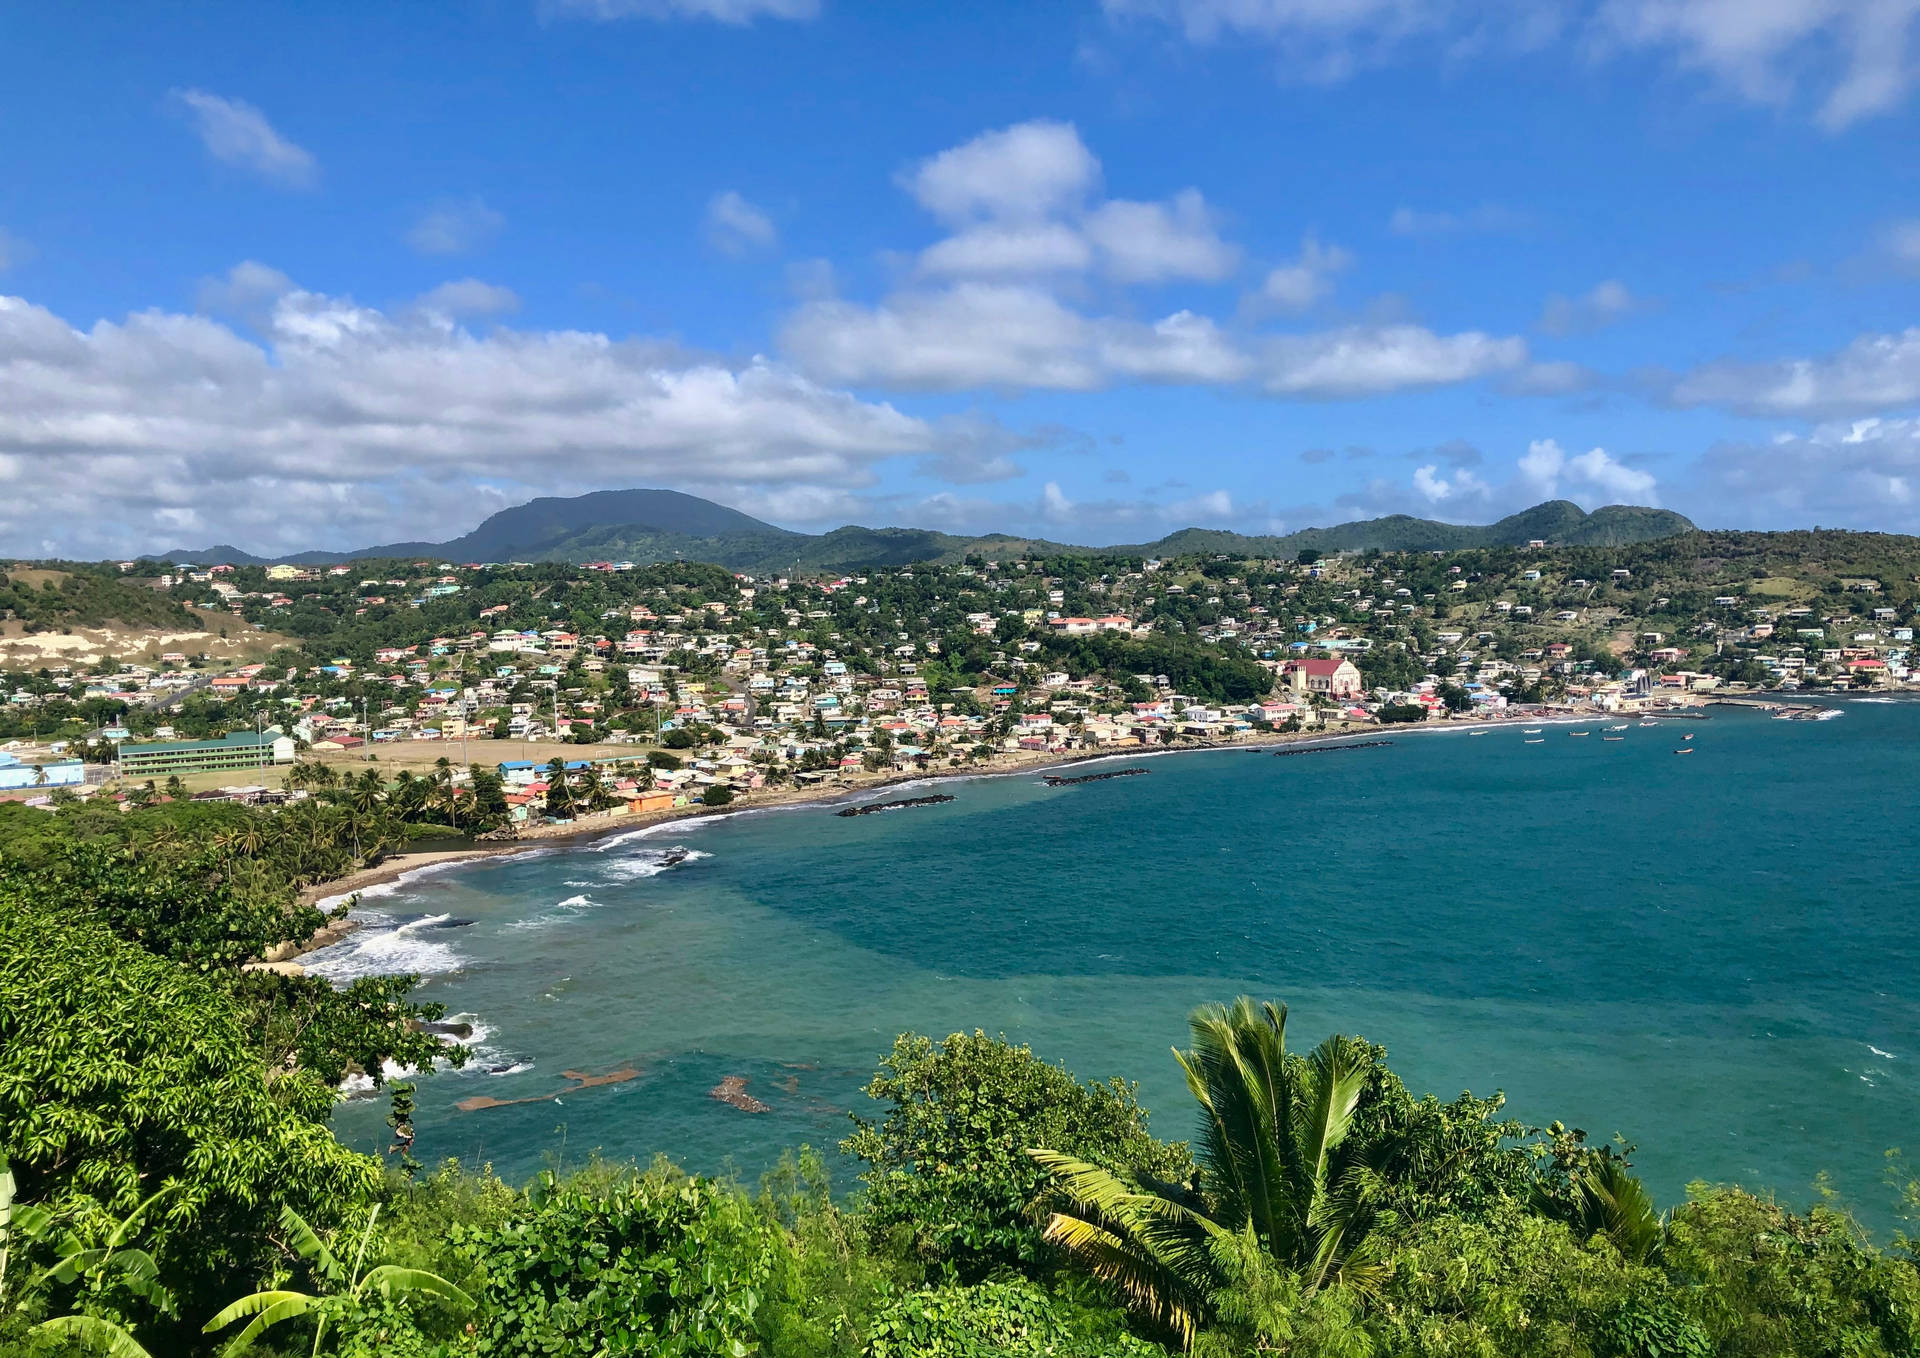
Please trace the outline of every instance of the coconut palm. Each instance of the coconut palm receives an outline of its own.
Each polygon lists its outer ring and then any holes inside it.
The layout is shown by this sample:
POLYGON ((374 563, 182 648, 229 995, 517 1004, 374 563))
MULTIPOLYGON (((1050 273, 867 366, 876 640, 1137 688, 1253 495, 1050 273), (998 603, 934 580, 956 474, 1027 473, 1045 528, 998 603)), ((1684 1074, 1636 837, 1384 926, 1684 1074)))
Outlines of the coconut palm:
POLYGON ((229 1351, 242 1350, 267 1329, 302 1316, 313 1316, 316 1324, 312 1353, 318 1356, 329 1319, 355 1308, 372 1292, 388 1298, 411 1293, 432 1294, 466 1309, 474 1303, 459 1287, 432 1272, 389 1264, 366 1267, 366 1257, 380 1210, 377 1203, 371 1210, 350 1263, 338 1256, 301 1216, 290 1207, 282 1207, 280 1219, 291 1252, 307 1262, 313 1273, 331 1288, 320 1295, 284 1289, 263 1290, 241 1298, 220 1311, 203 1327, 203 1333, 213 1334, 248 1316, 253 1318, 232 1343, 229 1351))
POLYGON ((1286 1008, 1241 997, 1230 1006, 1206 1005, 1191 1015, 1192 1049, 1175 1053, 1201 1111, 1198 1188, 1158 1183, 1105 1169, 1043 1148, 1028 1152, 1050 1174, 1070 1205, 1051 1216, 1045 1236, 1096 1276, 1117 1287, 1135 1309, 1188 1345, 1219 1278, 1217 1259, 1246 1244, 1257 1248, 1294 1274, 1308 1292, 1339 1282, 1365 1291, 1377 1284, 1382 1272, 1366 1247, 1372 1170, 1340 1153, 1372 1064, 1365 1043, 1337 1034, 1303 1057, 1285 1047, 1286 1008))

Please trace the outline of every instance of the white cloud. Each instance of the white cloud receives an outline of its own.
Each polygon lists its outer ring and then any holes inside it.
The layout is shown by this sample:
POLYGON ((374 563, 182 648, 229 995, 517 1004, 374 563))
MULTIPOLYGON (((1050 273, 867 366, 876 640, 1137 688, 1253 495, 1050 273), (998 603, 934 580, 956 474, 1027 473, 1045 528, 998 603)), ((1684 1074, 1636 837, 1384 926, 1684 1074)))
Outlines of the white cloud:
POLYGON ((489 243, 505 225, 505 217, 476 196, 465 199, 441 201, 427 210, 408 232, 406 238, 410 246, 419 253, 429 255, 451 255, 469 253, 489 243))
POLYGON ((1524 340, 1470 332, 1442 336, 1420 326, 1404 325, 1358 326, 1317 334, 1274 338, 1265 346, 1263 387, 1272 394, 1311 397, 1349 397, 1461 382, 1519 368, 1528 358, 1524 340))
POLYGON ((1196 44, 1242 41, 1273 48, 1282 78, 1332 82, 1417 52, 1451 65, 1484 54, 1529 52, 1564 39, 1599 57, 1640 49, 1666 54, 1682 68, 1702 72, 1716 85, 1750 101, 1784 105, 1806 88, 1814 93, 1817 120, 1832 131, 1902 105, 1916 84, 1915 36, 1920 0, 1103 0, 1106 11, 1115 18, 1142 18, 1174 25, 1196 44))
POLYGON ((1646 305, 1617 280, 1605 280, 1581 296, 1571 298, 1558 294, 1550 295, 1545 302, 1538 325, 1545 332, 1561 336, 1595 331, 1624 319, 1646 305))
POLYGON ((792 20, 808 20, 816 17, 820 9, 819 0, 546 0, 546 7, 553 12, 599 21, 612 21, 633 18, 667 21, 683 19, 705 19, 736 26, 748 24, 761 17, 792 20))
POLYGON ((1092 333, 1088 322, 1041 288, 969 281, 938 292, 902 294, 872 308, 834 299, 804 304, 785 324, 780 343, 807 371, 827 381, 927 389, 953 389, 988 386, 1090 389, 1101 384, 1101 374, 1086 351, 1092 333))
POLYGON ((186 110, 205 148, 217 160, 255 173, 289 187, 309 188, 317 181, 318 167, 313 155, 280 135, 257 108, 239 99, 230 99, 198 89, 175 90, 173 99, 186 110))
POLYGON ((944 221, 960 223, 981 218, 1041 220, 1080 205, 1097 183, 1101 167, 1071 124, 1040 119, 989 132, 925 160, 901 176, 904 186, 925 209, 944 221))
POLYGON ((1295 260, 1277 267, 1267 275, 1260 292, 1261 300, 1286 312, 1303 312, 1310 309, 1332 292, 1334 276, 1351 266, 1352 254, 1338 246, 1323 246, 1310 234, 1303 239, 1300 255, 1295 260))
POLYGON ((1318 399, 1360 396, 1467 381, 1521 367, 1527 354, 1524 340, 1470 332, 1443 336, 1413 325, 1363 327, 1269 338, 1251 353, 1208 318, 1185 309, 1150 325, 1118 318, 1090 318, 1066 306, 1049 291, 1030 285, 970 282, 933 292, 907 291, 873 307, 832 299, 807 303, 791 316, 782 334, 782 347, 804 370, 826 382, 928 390, 958 390, 981 387, 1093 390, 1123 380, 1227 386, 1251 380, 1273 395, 1318 399))
POLYGON ((1836 354, 1818 359, 1802 358, 1756 363, 1725 361, 1703 366, 1681 377, 1669 391, 1671 402, 1683 406, 1716 405, 1747 414, 1767 416, 1799 415, 1816 417, 1862 415, 1920 403, 1920 326, 1899 333, 1862 335, 1836 354))
POLYGON ((1229 384, 1243 381, 1253 369, 1249 358, 1208 318, 1183 310, 1149 326, 1123 322, 1109 322, 1100 328, 1098 355, 1102 366, 1110 372, 1144 381, 1198 384, 1229 384))
POLYGON ((1229 275, 1238 264, 1238 250, 1219 238, 1211 212, 1199 191, 1187 188, 1167 203, 1108 200, 1087 216, 1084 230, 1101 255, 1105 272, 1122 283, 1153 283, 1176 279, 1216 281, 1229 275))
POLYGON ((920 269, 930 275, 988 277, 1002 275, 1073 273, 1087 269, 1092 264, 1092 249, 1083 236, 1071 227, 1058 222, 994 223, 972 226, 929 247, 920 257, 920 269))
POLYGON ((1448 501, 1485 500, 1491 489, 1468 469, 1456 468, 1447 477, 1440 476, 1437 463, 1417 467, 1412 478, 1415 490, 1431 504, 1437 505, 1448 501))
POLYGON ((201 279, 196 292, 197 306, 204 311, 258 321, 266 318, 266 308, 280 297, 295 289, 292 279, 280 271, 257 261, 246 260, 232 267, 224 277, 201 279))
POLYGON ((1697 69, 1749 100, 1782 105, 1791 100, 1804 77, 1823 88, 1816 117, 1828 129, 1840 129, 1864 117, 1887 112, 1904 102, 1916 79, 1913 45, 1920 0, 1606 0, 1598 19, 1601 31, 1623 43, 1671 49, 1683 66, 1697 69))
POLYGON ((512 289, 471 278, 445 282, 416 299, 415 307, 423 314, 455 320, 463 318, 501 315, 518 310, 521 301, 512 289))
POLYGON ((716 195, 708 204, 705 220, 707 239, 715 248, 732 255, 741 255, 753 250, 768 248, 777 243, 778 233, 772 221, 765 213, 733 189, 716 195))
POLYGON ((56 523, 62 550, 94 556, 200 543, 152 541, 154 522, 259 548, 344 547, 463 531, 490 510, 534 494, 561 494, 613 485, 669 484, 726 497, 798 487, 844 489, 870 483, 879 460, 963 447, 965 429, 944 432, 895 409, 819 385, 764 359, 729 367, 654 343, 585 332, 495 330, 477 337, 440 316, 394 316, 338 298, 291 290, 273 302, 262 343, 204 317, 150 311, 80 329, 22 298, 0 298, 0 542, 37 546, 56 523))
POLYGON ((1567 455, 1553 439, 1531 441, 1528 452, 1518 460, 1519 476, 1543 498, 1554 498, 1566 484, 1572 494, 1584 489, 1624 503, 1654 503, 1657 479, 1650 473, 1622 464, 1600 447, 1578 455, 1567 455))
POLYGON ((1698 477, 1701 496, 1713 504, 1720 521, 1760 527, 1806 527, 1818 523, 1904 532, 1920 530, 1920 421, 1909 419, 1868 419, 1817 426, 1809 432, 1784 435, 1764 444, 1722 443, 1702 457, 1698 477))

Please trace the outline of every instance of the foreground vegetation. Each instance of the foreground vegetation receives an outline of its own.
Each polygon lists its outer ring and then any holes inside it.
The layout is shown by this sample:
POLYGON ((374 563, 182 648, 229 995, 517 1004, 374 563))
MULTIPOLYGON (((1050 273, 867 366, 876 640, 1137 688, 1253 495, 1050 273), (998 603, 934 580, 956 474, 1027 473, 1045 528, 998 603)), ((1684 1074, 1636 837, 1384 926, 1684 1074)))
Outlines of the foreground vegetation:
POLYGON ((1416 1098, 1392 1072, 1383 1050, 1353 1036, 1290 1046, 1285 1010, 1245 1000, 1196 1010, 1182 1062, 1194 1100, 1191 1144, 1158 1139, 1127 1082, 1083 1083, 1026 1049, 981 1034, 899 1038, 868 1087, 874 1106, 839 1148, 860 1177, 836 1198, 822 1152, 799 1148, 757 1185, 601 1162, 513 1187, 481 1167, 420 1168, 406 1153, 410 1089, 394 1086, 395 1162, 387 1166, 338 1144, 327 1125, 342 1070, 430 1065, 446 1048, 416 1027, 404 977, 325 996, 239 969, 233 938, 270 938, 258 912, 275 898, 229 859, 115 854, 99 844, 42 845, 38 864, 0 856, 0 1143, 11 1165, 0 1189, 0 1353, 200 1354, 227 1351, 359 1355, 956 1355, 1025 1358, 1167 1353, 1423 1356, 1905 1355, 1920 1352, 1920 1268, 1905 1238, 1877 1247, 1831 1203, 1800 1214, 1737 1188, 1701 1186, 1661 1215, 1632 1174, 1629 1147, 1594 1145, 1577 1129, 1523 1127, 1496 1097, 1416 1098))

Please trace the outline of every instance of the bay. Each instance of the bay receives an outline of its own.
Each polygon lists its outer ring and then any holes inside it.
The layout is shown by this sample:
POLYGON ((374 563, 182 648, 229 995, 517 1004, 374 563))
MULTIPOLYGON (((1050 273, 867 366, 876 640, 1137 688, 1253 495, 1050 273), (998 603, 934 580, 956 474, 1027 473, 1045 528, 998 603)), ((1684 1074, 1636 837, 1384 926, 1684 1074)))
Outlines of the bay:
MULTIPOLYGON (((693 821, 424 874, 362 899, 369 927, 307 960, 332 977, 418 968, 422 995, 479 1025, 474 1061, 420 1081, 417 1156, 490 1163, 511 1179, 591 1151, 756 1174, 789 1145, 833 1146, 895 1033, 982 1029, 1024 1041, 1083 1076, 1137 1079, 1160 1136, 1190 1135, 1191 1107, 1170 1054, 1192 1006, 1243 992, 1287 1003, 1297 1046, 1341 1029, 1387 1045, 1393 1066, 1415 1090, 1506 1092, 1515 1115, 1637 1142, 1636 1164, 1662 1202, 1678 1199, 1689 1178, 1745 1183, 1803 1205, 1821 1173, 1869 1223, 1892 1220, 1883 1162, 1920 1117, 1920 921, 1909 858, 1920 766, 1920 702, 1847 702, 1843 720, 1787 723, 1735 708, 1656 727, 1548 726, 1536 745, 1515 729, 1408 733, 1388 747, 1286 757, 1237 750, 1123 759, 1151 774, 1050 789, 1030 774, 942 782, 954 802, 847 819, 819 807, 693 821), (632 1070, 634 1078, 537 1101, 461 1111, 460 1101, 540 1099, 584 1075, 632 1070), (708 1096, 729 1075, 772 1110, 751 1115, 708 1096)), ((342 1139, 370 1150, 384 1144, 384 1100, 357 1100, 335 1115, 342 1139)))

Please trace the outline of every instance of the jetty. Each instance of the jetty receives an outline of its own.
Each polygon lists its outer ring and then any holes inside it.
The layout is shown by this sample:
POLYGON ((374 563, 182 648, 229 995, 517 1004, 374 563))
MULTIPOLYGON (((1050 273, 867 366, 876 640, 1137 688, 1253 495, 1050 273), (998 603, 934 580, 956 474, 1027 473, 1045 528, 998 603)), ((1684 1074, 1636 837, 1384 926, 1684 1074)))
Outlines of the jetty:
POLYGON ((918 806, 955 801, 953 795, 943 794, 936 794, 923 797, 846 807, 836 812, 837 816, 847 818, 918 806))
POLYGON ((1283 757, 1389 746, 1393 744, 1393 740, 1378 739, 1346 743, 1321 745, 1275 751, 1273 757, 1283 757))
POLYGON ((1124 769, 1072 777, 1063 777, 1056 775, 1044 775, 1044 783, 1050 787, 1056 787, 1081 784, 1110 779, 1148 774, 1150 770, 1138 766, 1124 769))

